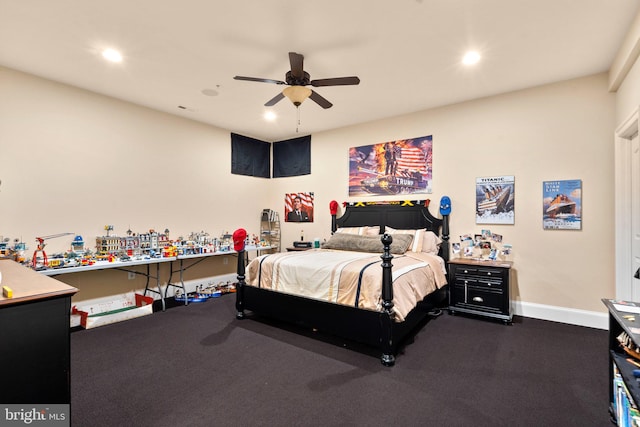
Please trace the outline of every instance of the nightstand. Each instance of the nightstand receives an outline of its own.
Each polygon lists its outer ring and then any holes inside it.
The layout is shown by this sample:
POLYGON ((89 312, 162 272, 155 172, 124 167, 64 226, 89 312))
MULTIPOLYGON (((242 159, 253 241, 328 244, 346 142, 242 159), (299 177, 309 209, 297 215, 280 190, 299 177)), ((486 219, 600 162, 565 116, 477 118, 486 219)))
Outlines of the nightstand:
POLYGON ((457 312, 473 314, 502 320, 506 324, 511 324, 512 318, 510 295, 510 281, 512 262, 508 261, 491 261, 457 258, 449 261, 449 281, 450 285, 449 298, 449 313, 453 315, 457 312))

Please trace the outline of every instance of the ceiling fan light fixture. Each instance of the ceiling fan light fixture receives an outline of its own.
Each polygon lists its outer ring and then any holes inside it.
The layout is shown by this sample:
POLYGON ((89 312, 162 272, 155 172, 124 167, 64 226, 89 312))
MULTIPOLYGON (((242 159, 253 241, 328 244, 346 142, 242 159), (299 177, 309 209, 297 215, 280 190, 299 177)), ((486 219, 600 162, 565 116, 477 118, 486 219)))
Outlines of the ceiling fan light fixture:
POLYGON ((293 104, 297 107, 303 103, 312 93, 311 89, 303 86, 289 86, 282 91, 283 95, 290 99, 293 104))

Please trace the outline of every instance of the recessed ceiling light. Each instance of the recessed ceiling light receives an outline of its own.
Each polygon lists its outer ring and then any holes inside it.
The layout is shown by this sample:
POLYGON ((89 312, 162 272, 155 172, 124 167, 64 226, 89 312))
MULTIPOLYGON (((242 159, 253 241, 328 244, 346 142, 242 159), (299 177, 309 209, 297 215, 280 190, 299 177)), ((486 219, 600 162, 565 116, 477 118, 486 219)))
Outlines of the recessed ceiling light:
POLYGON ((480 59, 480 54, 476 51, 468 51, 464 56, 462 60, 463 64, 468 65, 472 65, 478 63, 480 59))
POLYGON ((271 122, 276 120, 277 116, 275 112, 271 110, 267 110, 269 111, 265 111, 265 112, 263 115, 264 120, 269 121, 271 122))
POLYGON ((107 60, 111 62, 121 62, 123 58, 122 57, 121 53, 114 49, 108 48, 102 51, 102 56, 107 60))

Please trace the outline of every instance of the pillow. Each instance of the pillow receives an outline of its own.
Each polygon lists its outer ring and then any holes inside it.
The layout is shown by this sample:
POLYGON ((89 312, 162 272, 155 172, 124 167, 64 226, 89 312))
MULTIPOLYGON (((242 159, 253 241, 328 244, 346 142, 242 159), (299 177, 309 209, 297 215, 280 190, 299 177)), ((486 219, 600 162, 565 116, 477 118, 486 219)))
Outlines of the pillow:
POLYGON ((363 231, 363 235, 370 236, 381 236, 380 233, 380 227, 378 226, 365 226, 363 231))
POLYGON ((380 228, 377 226, 363 226, 361 227, 341 227, 336 230, 334 234, 342 234, 363 235, 379 235, 380 228))
POLYGON ((411 252, 424 252, 437 255, 442 241, 434 232, 423 229, 416 230, 412 229, 403 230, 395 229, 387 226, 385 229, 385 233, 394 234, 411 234, 414 236, 411 248, 411 252))
POLYGON ((373 227, 363 226, 365 227, 341 227, 336 230, 334 234, 356 234, 359 236, 377 236, 380 232, 380 227, 377 226, 373 227))
MULTIPOLYGON (((364 252, 383 253, 383 245, 379 235, 373 236, 362 236, 344 233, 338 233, 333 235, 325 242, 320 246, 324 249, 331 249, 349 251, 364 252)), ((392 235, 393 241, 390 248, 392 254, 404 254, 409 247, 412 241, 412 236, 407 234, 392 235)))
POLYGON ((362 233, 362 227, 341 227, 336 230, 334 234, 346 234, 361 235, 362 233))
POLYGON ((424 252, 436 255, 438 254, 442 240, 441 238, 431 231, 427 231, 425 230, 423 235, 422 246, 422 252, 424 252))
POLYGON ((396 229, 386 226, 385 229, 385 233, 392 234, 405 234, 413 236, 412 244, 410 248, 412 252, 422 252, 422 241, 423 235, 425 230, 407 229, 406 230, 396 229))

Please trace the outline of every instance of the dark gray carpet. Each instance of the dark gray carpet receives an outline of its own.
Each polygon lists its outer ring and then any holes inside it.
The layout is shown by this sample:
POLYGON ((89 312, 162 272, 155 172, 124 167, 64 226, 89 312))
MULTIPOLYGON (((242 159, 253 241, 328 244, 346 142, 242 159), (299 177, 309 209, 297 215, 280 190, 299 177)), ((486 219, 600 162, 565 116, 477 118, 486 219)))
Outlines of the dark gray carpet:
POLYGON ((260 319, 235 320, 234 294, 202 303, 173 307, 163 312, 117 324, 71 333, 72 426, 370 426, 610 426, 608 414, 608 360, 606 331, 517 317, 512 326, 470 317, 443 315, 428 322, 404 349, 391 369, 381 365, 377 353, 307 336, 260 319))

